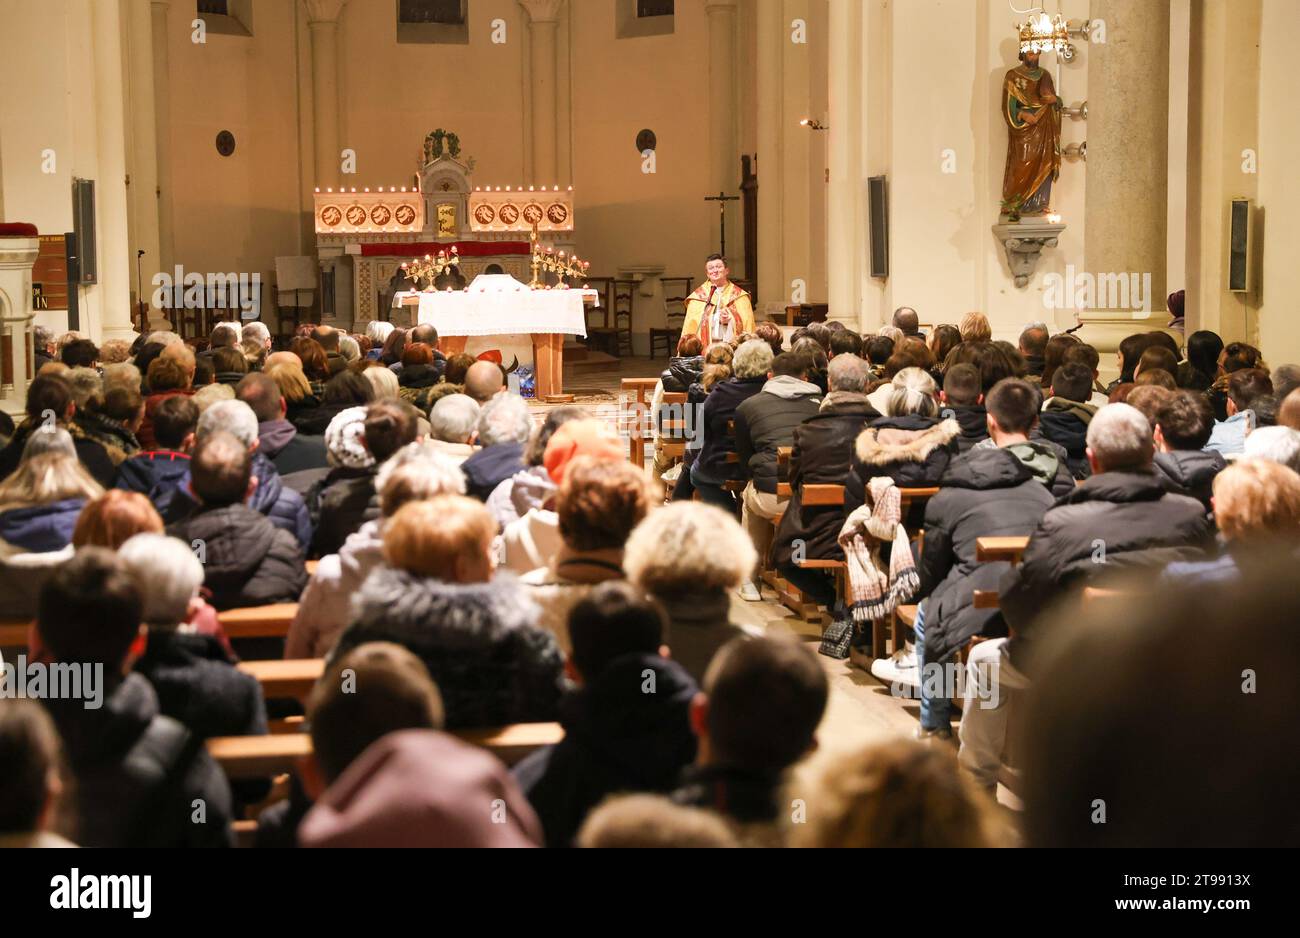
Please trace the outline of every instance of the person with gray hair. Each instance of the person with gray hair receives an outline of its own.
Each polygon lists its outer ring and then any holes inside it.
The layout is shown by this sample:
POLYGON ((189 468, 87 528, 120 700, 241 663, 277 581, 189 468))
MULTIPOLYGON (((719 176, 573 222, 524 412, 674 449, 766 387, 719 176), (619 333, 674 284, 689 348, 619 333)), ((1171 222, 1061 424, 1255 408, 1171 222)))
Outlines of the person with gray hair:
POLYGON ((161 534, 141 533, 130 538, 118 549, 118 556, 140 593, 143 607, 143 623, 148 629, 144 655, 135 661, 134 670, 145 676, 158 694, 161 713, 179 721, 198 737, 265 735, 267 731, 267 716, 260 685, 254 677, 238 671, 218 637, 194 631, 186 625, 195 606, 202 603, 198 593, 204 582, 204 568, 188 543, 161 534))
POLYGON ((878 331, 877 335, 891 339, 896 350, 900 347, 905 337, 904 333, 897 326, 891 325, 883 325, 878 331))
POLYGON ((237 346, 241 340, 241 328, 236 322, 224 321, 216 324, 210 333, 209 342, 209 352, 222 348, 237 346))
POLYGON ((59 453, 77 459, 77 454, 72 437, 66 429, 52 425, 48 427, 40 427, 28 437, 23 449, 21 462, 26 462, 45 453, 59 453))
POLYGON ((150 333, 145 344, 157 344, 165 347, 175 344, 184 344, 182 337, 173 331, 167 330, 161 330, 150 333))
POLYGON ((1243 459, 1261 459, 1280 464, 1300 473, 1300 432, 1285 426, 1259 427, 1246 437, 1243 459))
POLYGON ((436 449, 460 465, 474 453, 476 448, 473 444, 481 409, 475 399, 463 394, 450 394, 439 399, 434 405, 429 414, 431 443, 436 449))
POLYGON ((254 342, 264 350, 269 351, 272 345, 271 335, 267 326, 260 321, 250 321, 243 326, 241 332, 241 343, 254 342))
POLYGON ((869 364, 857 355, 846 353, 835 356, 829 363, 827 373, 829 392, 822 403, 822 409, 833 406, 847 394, 861 395, 865 401, 865 388, 873 380, 869 364))
POLYGON ((394 323, 378 320, 373 320, 367 324, 365 335, 372 341, 372 350, 369 357, 378 360, 383 346, 395 328, 394 323))
POLYGON ((1120 576, 1145 569, 1154 575, 1170 563, 1200 558, 1213 541, 1213 528, 1200 500, 1166 490, 1152 464, 1154 452, 1151 426, 1141 412, 1126 404, 1110 404, 1100 409, 1088 426, 1086 453, 1094 474, 1049 508, 1032 535, 1021 562, 1004 575, 999 589, 999 606, 1013 636, 979 643, 967 663, 967 704, 963 711, 959 761, 985 788, 994 788, 1005 742, 1009 708, 1023 701, 1023 692, 1031 684, 1033 651, 1044 642, 1043 633, 1061 620, 1058 603, 1066 594, 1106 583, 1108 575, 1120 576))
POLYGON ((482 406, 476 426, 477 441, 483 448, 461 464, 467 480, 467 494, 485 502, 496 486, 525 468, 524 450, 532 431, 532 421, 527 404, 517 394, 501 393, 491 397, 482 406))
MULTIPOLYGON (((252 459, 253 491, 246 504, 266 517, 274 526, 292 534, 305 551, 311 543, 313 528, 312 519, 303 496, 286 485, 272 461, 260 450, 259 421, 254 409, 242 400, 227 400, 213 404, 201 414, 195 434, 196 447, 206 438, 218 432, 228 433, 248 449, 252 459)), ((188 519, 199 510, 199 504, 193 493, 190 472, 179 478, 175 487, 154 495, 155 506, 167 525, 188 519)))
POLYGON ((361 353, 359 344, 351 335, 345 334, 341 334, 339 340, 339 347, 340 353, 349 364, 357 361, 361 358, 361 353))
POLYGON ((1271 379, 1276 398, 1280 405, 1292 391, 1300 387, 1300 365, 1294 364, 1283 364, 1276 367, 1272 372, 1271 379))
POLYGON ((55 356, 57 351, 57 338, 54 332, 47 327, 40 325, 33 325, 34 373, 39 371, 41 367, 56 360, 55 356))
POLYGON ((384 565, 382 533, 384 525, 401 507, 412 501, 426 500, 442 494, 464 494, 465 478, 457 465, 428 441, 419 441, 402 448, 383 464, 376 478, 376 486, 380 499, 380 518, 365 522, 358 531, 351 535, 337 553, 322 556, 316 572, 303 593, 286 641, 285 657, 289 659, 327 657, 351 620, 350 602, 373 569, 384 565))
MULTIPOLYGON (((724 488, 725 482, 733 480, 734 466, 727 461, 729 454, 736 453, 736 439, 728 428, 734 421, 737 409, 747 400, 763 390, 774 361, 770 344, 760 339, 751 339, 741 344, 735 351, 732 361, 732 377, 715 385, 706 398, 698 422, 703 438, 697 458, 690 468, 691 486, 681 486, 683 500, 693 490, 699 493, 701 500, 733 512, 737 509, 734 496, 724 488)), ((674 500, 680 494, 675 489, 674 500)))

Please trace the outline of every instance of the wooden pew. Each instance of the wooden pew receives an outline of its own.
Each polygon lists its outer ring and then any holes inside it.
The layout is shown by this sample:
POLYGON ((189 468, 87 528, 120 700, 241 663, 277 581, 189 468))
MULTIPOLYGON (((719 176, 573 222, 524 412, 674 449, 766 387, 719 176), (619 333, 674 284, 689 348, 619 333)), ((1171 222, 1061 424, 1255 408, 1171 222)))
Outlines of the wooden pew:
POLYGON ((1026 536, 997 536, 978 538, 976 544, 977 551, 976 558, 980 563, 1003 561, 1008 562, 1013 566, 1018 565, 1028 545, 1030 538, 1026 536))
POLYGON ((282 638, 287 636, 291 624, 296 615, 298 607, 298 603, 281 603, 263 606, 228 610, 218 613, 218 619, 227 636, 232 639, 243 638, 282 638))
POLYGON ((32 621, 7 621, 0 623, 0 648, 27 648, 29 632, 32 625, 32 621))
MULTIPOLYGON (((207 740, 208 751, 231 779, 270 777, 294 771, 299 760, 312 753, 311 735, 305 733, 280 735, 220 737, 207 740)), ((454 734, 464 741, 488 750, 508 765, 513 765, 538 748, 559 742, 565 734, 559 723, 522 723, 496 728, 458 731, 454 734)))
POLYGON ((242 672, 256 678, 266 699, 294 699, 305 702, 324 671, 324 659, 301 659, 295 660, 242 661, 237 667, 242 672))
POLYGON ((630 400, 621 397, 621 401, 625 401, 623 413, 632 417, 635 422, 627 428, 630 441, 629 459, 635 465, 644 469, 645 461, 645 441, 643 433, 642 416, 648 413, 651 399, 660 379, 656 378, 622 378, 620 384, 620 390, 623 395, 632 395, 630 400))

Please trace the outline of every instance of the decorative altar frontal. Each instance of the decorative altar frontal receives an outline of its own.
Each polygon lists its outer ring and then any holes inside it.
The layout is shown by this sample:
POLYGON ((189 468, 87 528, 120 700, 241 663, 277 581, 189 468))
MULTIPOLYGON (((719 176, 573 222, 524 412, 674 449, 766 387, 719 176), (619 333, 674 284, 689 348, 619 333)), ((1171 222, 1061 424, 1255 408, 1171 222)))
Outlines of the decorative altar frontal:
POLYGON ((586 336, 585 305, 598 302, 598 290, 533 290, 509 275, 481 275, 464 291, 401 293, 396 298, 397 305, 418 305, 418 323, 434 325, 440 336, 486 336, 541 333, 586 336))

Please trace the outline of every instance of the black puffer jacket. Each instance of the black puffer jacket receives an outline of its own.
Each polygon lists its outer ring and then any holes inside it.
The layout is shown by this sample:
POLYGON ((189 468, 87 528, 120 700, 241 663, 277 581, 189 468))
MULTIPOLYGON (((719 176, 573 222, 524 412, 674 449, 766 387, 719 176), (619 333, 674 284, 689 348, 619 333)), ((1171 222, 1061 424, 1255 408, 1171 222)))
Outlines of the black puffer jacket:
POLYGON ((738 477, 734 466, 727 464, 726 455, 735 451, 734 441, 727 431, 727 424, 735 419, 736 410, 744 401, 761 392, 767 380, 765 374, 752 378, 730 378, 713 386, 704 402, 699 428, 703 434, 703 442, 697 460, 698 468, 709 477, 718 480, 725 480, 738 477))
POLYGON ((861 395, 861 400, 826 406, 794 430, 789 480, 793 491, 773 541, 773 563, 786 566, 793 562, 793 549, 796 542, 803 543, 803 556, 808 559, 844 559, 837 538, 845 516, 840 506, 803 506, 799 488, 805 484, 845 484, 854 442, 869 423, 881 417, 861 395))
MULTIPOLYGON (((973 608, 974 590, 996 590, 1008 563, 976 563, 976 541, 983 536, 1028 536, 1055 500, 1041 477, 1036 477, 1028 465, 1009 451, 995 448, 975 450, 952 461, 940 482, 940 492, 926 504, 924 548, 919 559, 920 587, 917 595, 925 599, 925 625, 926 661, 937 661, 948 657, 975 635, 1002 635, 1006 631, 998 611, 973 608)), ((1056 475, 1054 468, 1046 480, 1052 481, 1056 475)))
POLYGON ((768 381, 761 392, 747 399, 736 408, 734 420, 736 446, 742 478, 751 478, 757 491, 775 495, 777 490, 777 451, 779 447, 793 445, 794 430, 807 419, 818 414, 823 392, 815 385, 789 376, 779 376, 768 381))
POLYGON ((201 739, 172 718, 161 715, 155 691, 142 675, 131 673, 108 691, 100 709, 85 709, 85 700, 67 697, 44 702, 59 731, 76 786, 78 816, 77 843, 87 847, 205 847, 233 845, 230 826, 232 811, 230 790, 223 773, 204 748, 201 739), (194 823, 196 799, 204 806, 204 823, 194 823))
MULTIPOLYGON (((844 511, 845 517, 864 504, 866 483, 873 477, 890 476, 899 488, 934 486, 938 484, 950 462, 957 454, 957 439, 961 431, 957 421, 906 415, 897 417, 882 417, 861 433, 855 442, 846 486, 844 511)), ((914 518, 905 519, 908 523, 921 524, 923 509, 914 518)))
POLYGON ((303 552, 292 534, 278 528, 255 510, 242 503, 203 511, 167 527, 167 533, 191 545, 202 541, 200 557, 204 566, 204 585, 211 593, 211 604, 219 610, 297 601, 307 582, 303 552))
POLYGON ((661 380, 664 392, 675 393, 687 393, 691 385, 699 381, 702 373, 704 362, 702 356, 672 356, 669 361, 669 367, 662 372, 661 380))
POLYGON ((1167 492, 1155 470, 1107 472, 1090 478, 1048 510, 1033 534, 1020 565, 1007 572, 1000 585, 1000 607, 1014 634, 1010 651, 1015 666, 1023 670, 1039 623, 1038 614, 1068 590, 1095 583, 1106 576, 1137 570, 1161 568, 1171 561, 1199 557, 1212 540, 1212 531, 1202 504, 1191 497, 1167 492))
POLYGON ((307 501, 313 524, 313 536, 310 553, 314 558, 337 553, 351 534, 356 532, 365 522, 380 518, 379 496, 374 486, 378 467, 360 468, 337 467, 329 472, 309 493, 307 501))
POLYGON ((157 693, 161 712, 177 720, 201 737, 258 735, 267 733, 267 718, 261 688, 256 679, 237 670, 218 639, 211 635, 152 629, 148 635, 145 654, 135 663, 134 670, 146 677, 157 693))
POLYGON ((535 626, 538 611, 514 578, 499 575, 487 584, 452 584, 381 566, 372 572, 355 598, 353 623, 343 632, 331 656, 332 661, 365 642, 388 641, 405 646, 423 661, 442 694, 448 730, 554 720, 563 685, 562 656, 551 634, 535 626))
POLYGON ((698 686, 679 664, 655 655, 633 654, 614 659, 597 677, 563 699, 560 706, 560 720, 566 732, 563 741, 534 753, 512 770, 544 826, 548 847, 569 846, 588 813, 608 795, 624 792, 672 792, 683 769, 695 759, 696 739, 689 724, 689 708, 698 686), (647 672, 654 673, 655 693, 644 693, 647 672))
POLYGON ((1227 466, 1226 458, 1216 450, 1181 450, 1156 454, 1154 463, 1169 491, 1195 498, 1202 502, 1207 512, 1212 510, 1211 501, 1214 478, 1227 466))

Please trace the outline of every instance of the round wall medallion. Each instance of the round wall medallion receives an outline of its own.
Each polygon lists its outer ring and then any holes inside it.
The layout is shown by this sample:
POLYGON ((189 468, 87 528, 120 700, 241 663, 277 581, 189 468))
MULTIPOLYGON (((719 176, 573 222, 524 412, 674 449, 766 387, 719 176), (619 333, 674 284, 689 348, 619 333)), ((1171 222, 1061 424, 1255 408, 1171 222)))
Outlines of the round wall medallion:
POLYGON ((229 130, 223 130, 216 136, 216 148, 219 154, 224 157, 228 157, 232 155, 236 146, 235 136, 229 130))
POLYGON ((648 150, 652 151, 657 149, 657 138, 654 132, 649 129, 643 129, 638 134, 636 138, 636 147, 638 153, 644 153, 648 150))

